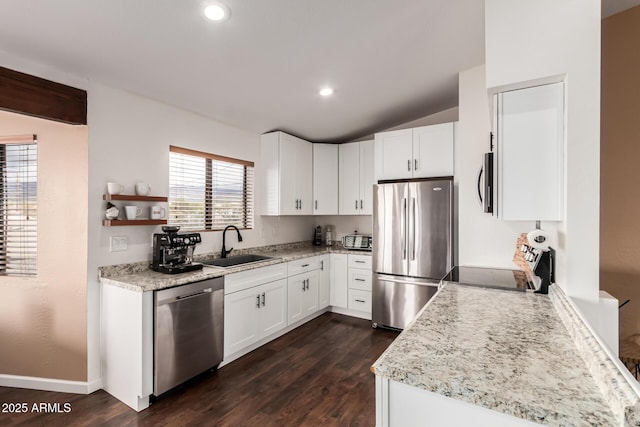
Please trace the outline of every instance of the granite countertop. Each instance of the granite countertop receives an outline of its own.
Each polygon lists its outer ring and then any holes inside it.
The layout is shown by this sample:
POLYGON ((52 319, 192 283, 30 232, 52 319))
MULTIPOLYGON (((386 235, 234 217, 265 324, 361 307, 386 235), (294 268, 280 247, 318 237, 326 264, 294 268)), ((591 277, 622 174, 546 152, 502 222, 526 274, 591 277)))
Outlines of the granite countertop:
MULTIPOLYGON (((566 305, 566 296, 556 286, 546 295, 447 284, 440 291, 371 367, 375 374, 395 381, 545 425, 564 426, 594 425, 601 426, 636 425, 637 394, 629 393, 629 384, 613 373, 607 376, 606 384, 599 382, 594 372, 602 371, 607 364, 602 350, 581 348, 572 333, 581 320, 569 320, 570 327, 565 326, 567 317, 558 312, 558 306, 566 305)), ((588 335, 581 329, 581 336, 588 335)))
MULTIPOLYGON (((332 253, 371 255, 371 252, 358 250, 348 250, 340 246, 315 246, 304 244, 290 244, 235 250, 231 256, 247 253, 269 256, 274 258, 263 261, 226 268, 205 265, 202 270, 176 274, 166 274, 149 270, 149 262, 116 265, 103 267, 99 269, 100 280, 102 284, 116 286, 139 292, 153 291, 213 278, 239 272, 314 256, 332 253)), ((218 256, 218 254, 211 253, 195 256, 193 261, 200 262, 206 261, 218 256)))

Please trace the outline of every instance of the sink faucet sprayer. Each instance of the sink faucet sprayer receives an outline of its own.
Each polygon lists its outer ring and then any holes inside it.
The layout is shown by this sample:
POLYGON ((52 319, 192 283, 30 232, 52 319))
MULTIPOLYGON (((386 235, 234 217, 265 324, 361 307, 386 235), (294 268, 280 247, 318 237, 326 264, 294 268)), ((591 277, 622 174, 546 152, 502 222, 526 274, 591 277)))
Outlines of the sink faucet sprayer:
POLYGON ((237 233, 238 241, 238 242, 242 242, 243 239, 239 230, 236 226, 232 225, 228 225, 224 230, 223 232, 222 249, 221 254, 221 258, 226 258, 229 253, 234 249, 232 248, 227 251, 225 245, 226 231, 231 228, 235 229, 237 233))

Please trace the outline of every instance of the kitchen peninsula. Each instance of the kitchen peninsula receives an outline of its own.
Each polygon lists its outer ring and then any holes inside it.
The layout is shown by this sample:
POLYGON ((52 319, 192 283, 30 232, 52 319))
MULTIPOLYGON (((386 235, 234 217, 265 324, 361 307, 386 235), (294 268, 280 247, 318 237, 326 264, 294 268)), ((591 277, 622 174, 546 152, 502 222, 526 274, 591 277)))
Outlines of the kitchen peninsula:
POLYGON ((548 296, 544 295, 446 284, 425 307, 415 320, 371 367, 376 376, 376 427, 429 425, 522 426, 544 425, 565 426, 597 425, 602 426, 636 426, 640 420, 640 405, 637 393, 583 321, 559 287, 552 285, 548 296))

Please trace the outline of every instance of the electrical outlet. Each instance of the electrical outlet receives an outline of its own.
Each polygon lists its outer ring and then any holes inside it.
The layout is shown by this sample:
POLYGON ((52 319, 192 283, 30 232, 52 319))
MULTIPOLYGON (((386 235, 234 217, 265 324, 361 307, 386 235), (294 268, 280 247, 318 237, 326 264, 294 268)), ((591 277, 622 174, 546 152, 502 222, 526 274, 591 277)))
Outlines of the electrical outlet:
POLYGON ((126 251, 128 248, 128 237, 126 236, 111 236, 110 241, 110 252, 126 251))

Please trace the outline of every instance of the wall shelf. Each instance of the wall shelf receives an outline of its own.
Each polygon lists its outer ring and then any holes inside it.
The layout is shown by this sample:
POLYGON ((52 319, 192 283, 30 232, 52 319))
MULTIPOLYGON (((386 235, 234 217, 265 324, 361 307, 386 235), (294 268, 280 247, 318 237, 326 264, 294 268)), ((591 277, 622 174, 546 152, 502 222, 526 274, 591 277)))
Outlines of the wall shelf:
POLYGON ((112 201, 116 200, 123 201, 132 201, 155 202, 167 202, 169 197, 163 196, 144 196, 132 195, 112 194, 114 195, 108 194, 103 194, 103 200, 108 201, 112 201))
POLYGON ((129 226, 160 225, 167 225, 167 219, 155 220, 147 219, 125 220, 105 220, 101 221, 103 226, 129 226))

